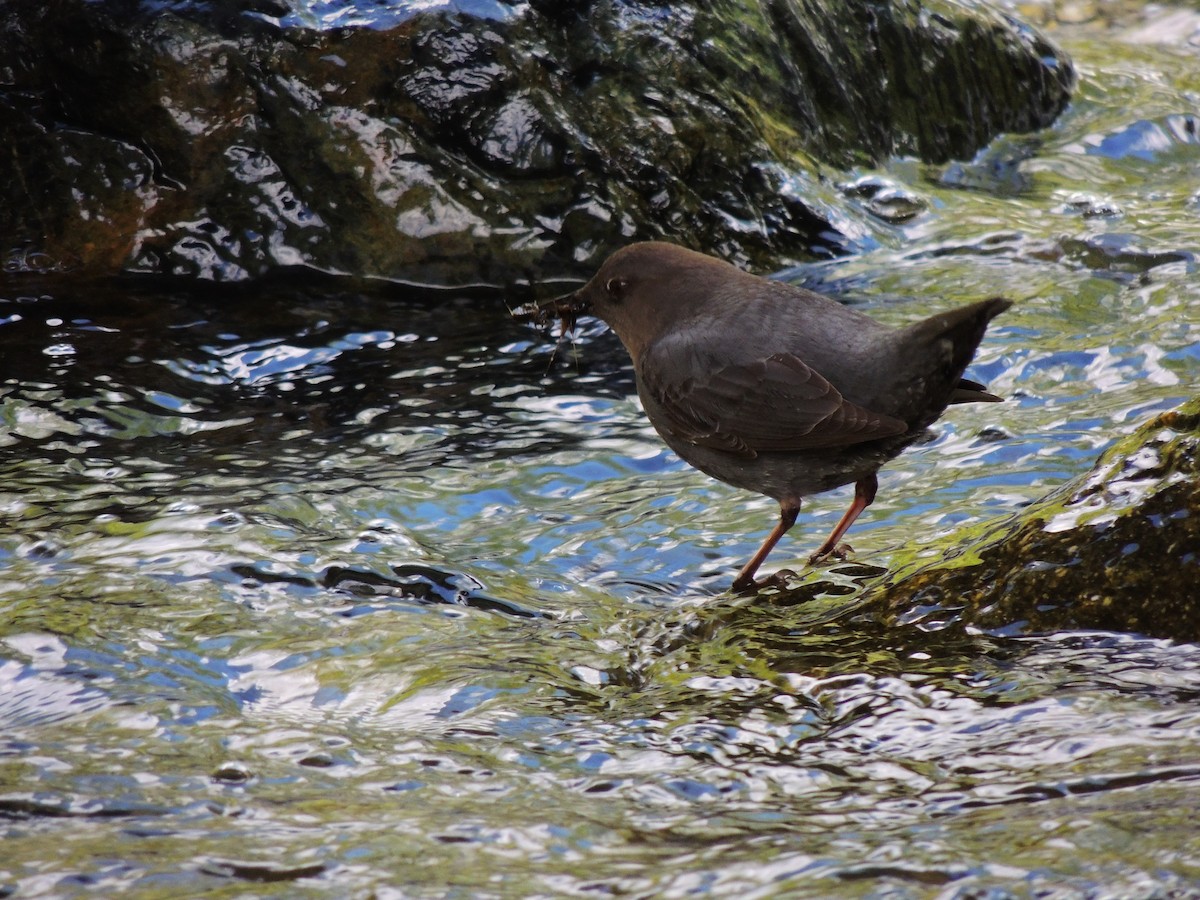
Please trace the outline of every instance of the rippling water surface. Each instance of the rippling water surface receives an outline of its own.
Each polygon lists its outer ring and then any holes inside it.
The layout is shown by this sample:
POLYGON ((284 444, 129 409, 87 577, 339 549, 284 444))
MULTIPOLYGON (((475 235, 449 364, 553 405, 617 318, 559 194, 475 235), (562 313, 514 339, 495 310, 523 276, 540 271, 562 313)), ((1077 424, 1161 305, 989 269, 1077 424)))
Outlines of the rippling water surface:
MULTIPOLYGON (((949 413, 932 440, 884 469, 879 500, 853 533, 858 560, 809 575, 813 599, 788 605, 725 595, 731 575, 774 521, 773 503, 709 481, 665 451, 641 415, 621 348, 595 323, 564 344, 514 322, 496 299, 314 282, 205 290, 146 284, 3 283, 0 298, 0 896, 489 896, 1200 897, 1200 648, 1115 634, 1020 635, 883 629, 854 602, 896 551, 1011 512, 1081 472, 1117 437, 1195 393, 1200 362, 1200 153, 1195 49, 1074 39, 1083 80, 1073 109, 1046 135, 1001 141, 975 163, 937 170, 900 162, 859 182, 902 188, 927 208, 904 224, 866 226, 860 257, 793 273, 895 324, 998 292, 1019 301, 992 329, 972 371, 1010 402, 949 413)), ((842 493, 815 498, 771 563, 798 567, 848 502, 842 493)))

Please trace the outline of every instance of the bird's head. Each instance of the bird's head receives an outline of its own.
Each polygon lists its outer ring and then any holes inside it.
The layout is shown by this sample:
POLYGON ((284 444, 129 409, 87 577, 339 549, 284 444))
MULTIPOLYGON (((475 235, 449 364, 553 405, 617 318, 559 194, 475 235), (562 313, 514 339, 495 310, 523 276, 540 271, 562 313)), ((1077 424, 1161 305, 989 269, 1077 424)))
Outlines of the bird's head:
POLYGON ((636 362, 645 348, 668 329, 677 328, 698 313, 702 304, 712 300, 715 286, 727 281, 731 273, 743 274, 733 266, 708 256, 663 242, 642 242, 619 249, 607 259, 593 278, 578 291, 551 301, 552 308, 561 318, 565 327, 572 327, 579 315, 594 315, 606 323, 618 336, 636 362))

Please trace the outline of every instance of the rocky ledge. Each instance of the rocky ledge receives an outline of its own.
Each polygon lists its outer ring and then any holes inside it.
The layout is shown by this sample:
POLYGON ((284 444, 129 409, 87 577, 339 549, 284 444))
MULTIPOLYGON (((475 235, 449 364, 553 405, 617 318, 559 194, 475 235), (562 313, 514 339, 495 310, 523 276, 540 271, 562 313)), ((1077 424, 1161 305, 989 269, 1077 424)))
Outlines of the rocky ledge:
POLYGON ((868 598, 884 607, 890 623, 937 629, 959 624, 1023 634, 1078 629, 1110 630, 1200 642, 1200 398, 1196 399, 1173 411, 1159 415, 1105 452, 1091 471, 1010 518, 983 528, 977 537, 960 542, 937 562, 901 566, 869 591, 868 598))
POLYGON ((138 272, 241 281, 289 267, 441 285, 508 285, 588 274, 612 248, 637 238, 663 238, 698 247, 760 270, 853 248, 856 210, 831 187, 827 172, 899 153, 931 161, 970 158, 1000 133, 1038 130, 1051 122, 1068 102, 1073 75, 1069 60, 1034 29, 980 5, 944 0, 733 0, 657 3, 628 0, 325 3, 331 21, 280 0, 49 0, 0 6, 0 138, 10 176, 0 183, 0 245, 7 272, 66 272, 90 275, 138 272))

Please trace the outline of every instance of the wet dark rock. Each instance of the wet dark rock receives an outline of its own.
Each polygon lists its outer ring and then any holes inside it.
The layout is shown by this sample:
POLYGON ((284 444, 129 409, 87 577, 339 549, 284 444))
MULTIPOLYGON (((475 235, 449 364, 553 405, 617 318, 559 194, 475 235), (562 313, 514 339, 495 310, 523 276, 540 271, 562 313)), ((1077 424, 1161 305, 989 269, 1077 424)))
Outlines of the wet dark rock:
POLYGON ((926 210, 928 206, 927 201, 901 185, 891 183, 877 176, 868 176, 841 187, 842 192, 845 196, 858 200, 866 211, 877 218, 890 224, 901 224, 914 218, 926 210))
POLYGON ((233 785, 242 785, 248 783, 254 779, 253 771, 243 763, 235 761, 222 763, 210 776, 215 782, 233 785))
POLYGON ((1022 164, 1036 154, 1037 142, 1033 137, 1000 139, 969 162, 954 161, 947 165, 938 177, 939 183, 946 187, 987 192, 1001 196, 1019 196, 1028 191, 1031 184, 1030 177, 1022 164))
POLYGON ((327 870, 324 863, 296 864, 253 861, 222 860, 214 859, 204 862, 200 867, 200 871, 207 875, 259 883, 269 883, 286 882, 317 877, 327 870))
POLYGON ((1124 210, 1111 199, 1085 195, 1075 195, 1070 198, 1055 211, 1065 214, 1078 215, 1085 219, 1094 218, 1101 218, 1116 219, 1125 215, 1124 210))
POLYGON ((1059 258, 1083 267, 1108 273, 1113 277, 1131 276, 1140 277, 1156 267, 1178 263, 1193 264, 1197 257, 1195 251, 1179 249, 1147 249, 1145 236, 1139 234, 1114 232, 1080 238, 1065 237, 1059 241, 1059 258))
POLYGON ((590 272, 613 247, 636 238, 668 238, 762 269, 849 247, 812 197, 823 179, 818 165, 849 166, 907 153, 933 162, 969 158, 1001 132, 1035 130, 1050 123, 1070 98, 1071 63, 1038 33, 998 13, 951 2, 750 0, 712 4, 474 2, 417 13, 405 2, 350 5, 355 27, 326 28, 278 0, 52 1, 0 8, 0 138, 11 174, 0 187, 0 244, 8 271, 61 269, 98 275, 127 270, 235 281, 289 266, 441 284, 501 284, 590 272))
POLYGON ((957 546, 937 562, 902 566, 872 594, 889 608, 893 622, 924 627, 966 623, 988 629, 1016 630, 1025 633, 1080 629, 1122 631, 1187 641, 1200 640, 1200 398, 1157 417, 1102 455, 1093 470, 1008 520, 987 527, 976 539, 957 546))

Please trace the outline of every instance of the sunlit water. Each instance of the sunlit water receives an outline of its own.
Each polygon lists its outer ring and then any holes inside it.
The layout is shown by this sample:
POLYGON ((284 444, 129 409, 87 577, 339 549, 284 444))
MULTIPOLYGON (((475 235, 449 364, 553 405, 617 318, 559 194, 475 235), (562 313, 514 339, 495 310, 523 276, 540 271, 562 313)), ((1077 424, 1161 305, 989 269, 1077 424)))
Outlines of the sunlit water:
MULTIPOLYGON (((593 322, 565 345, 512 321, 498 301, 315 284, 191 291, 132 284, 8 288, 0 308, 0 517, 0 896, 487 896, 1200 897, 1200 648, 1113 634, 996 635, 885 629, 855 607, 855 593, 897 551, 1009 513, 1082 471, 1117 437, 1195 393, 1200 362, 1200 156, 1196 112, 1200 75, 1195 48, 1065 40, 1083 75, 1076 104, 1046 135, 1002 141, 973 165, 934 169, 903 162, 869 175, 923 198, 929 209, 904 225, 864 227, 861 256, 795 274, 894 324, 994 293, 1019 301, 991 330, 972 371, 1010 402, 951 411, 928 442, 884 469, 879 500, 852 533, 858 561, 808 576, 822 585, 813 601, 788 605, 725 595, 732 574, 773 523, 773 503, 709 481, 665 451, 640 414, 621 348, 593 322)), ((842 493, 815 498, 768 566, 799 566, 848 501, 842 493)))

